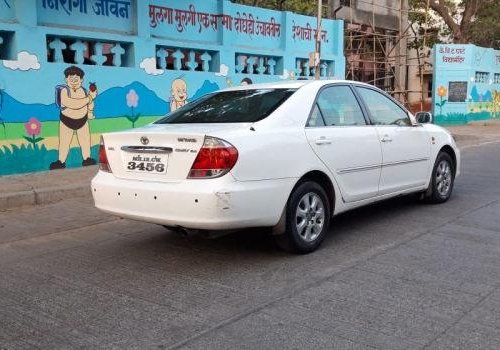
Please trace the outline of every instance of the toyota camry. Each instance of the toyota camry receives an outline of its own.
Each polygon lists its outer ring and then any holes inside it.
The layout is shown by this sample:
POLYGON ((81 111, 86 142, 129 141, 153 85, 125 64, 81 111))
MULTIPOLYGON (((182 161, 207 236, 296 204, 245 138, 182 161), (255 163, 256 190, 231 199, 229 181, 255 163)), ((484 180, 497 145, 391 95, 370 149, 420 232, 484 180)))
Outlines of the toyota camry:
POLYGON ((160 224, 174 230, 225 231, 251 227, 270 227, 277 242, 284 249, 300 253, 311 252, 319 246, 328 230, 332 216, 348 210, 399 195, 418 193, 428 202, 439 203, 449 200, 460 166, 460 154, 452 136, 443 128, 430 123, 422 124, 398 102, 382 91, 370 85, 349 81, 289 81, 230 88, 212 93, 191 102, 149 125, 128 131, 102 134, 99 154, 100 169, 91 185, 96 208, 122 217, 160 224))

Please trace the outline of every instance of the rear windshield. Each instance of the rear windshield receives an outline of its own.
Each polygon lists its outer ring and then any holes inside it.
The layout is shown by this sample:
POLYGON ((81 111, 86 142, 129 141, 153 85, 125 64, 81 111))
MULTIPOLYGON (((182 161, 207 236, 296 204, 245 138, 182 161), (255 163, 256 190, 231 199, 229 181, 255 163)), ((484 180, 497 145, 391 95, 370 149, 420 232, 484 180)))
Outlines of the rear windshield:
POLYGON ((255 122, 264 119, 269 115, 296 91, 296 89, 254 89, 252 90, 242 90, 219 92, 208 95, 189 103, 156 122, 156 124, 174 124, 197 123, 234 123, 255 122))

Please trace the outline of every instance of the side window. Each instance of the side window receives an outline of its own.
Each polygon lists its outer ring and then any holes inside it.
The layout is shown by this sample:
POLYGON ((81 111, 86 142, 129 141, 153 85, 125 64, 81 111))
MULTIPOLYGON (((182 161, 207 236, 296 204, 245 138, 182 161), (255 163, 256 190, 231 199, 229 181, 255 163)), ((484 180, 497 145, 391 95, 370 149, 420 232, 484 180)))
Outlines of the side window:
POLYGON ((376 125, 388 125, 411 126, 411 122, 406 111, 405 111, 399 106, 386 96, 374 90, 360 87, 356 87, 357 91, 359 92, 372 116, 376 125))
POLYGON ((317 104, 315 104, 310 118, 308 122, 307 126, 312 127, 325 126, 325 124, 322 116, 317 104))
POLYGON ((340 126, 367 125, 361 109, 351 89, 347 86, 331 86, 321 91, 317 100, 317 104, 327 126, 340 126))

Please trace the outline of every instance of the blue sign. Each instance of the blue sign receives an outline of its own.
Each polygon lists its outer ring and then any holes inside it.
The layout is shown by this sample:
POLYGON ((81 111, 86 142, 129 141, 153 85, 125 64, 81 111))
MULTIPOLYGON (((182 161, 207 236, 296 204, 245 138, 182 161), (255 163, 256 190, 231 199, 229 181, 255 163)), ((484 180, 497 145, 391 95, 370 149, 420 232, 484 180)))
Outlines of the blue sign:
POLYGON ((219 13, 219 9, 218 2, 211 1, 197 2, 196 5, 187 3, 181 5, 177 2, 166 1, 152 1, 149 7, 149 22, 151 34, 157 37, 173 38, 177 39, 181 38, 189 40, 201 40, 205 42, 220 42, 218 34, 222 29, 232 30, 233 26, 232 19, 219 13))
POLYGON ((38 24, 43 25, 60 25, 72 27, 86 28, 93 29, 97 28, 106 31, 114 31, 128 33, 135 33, 135 24, 136 0, 37 0, 37 6, 38 24))
POLYGON ((280 40, 284 32, 281 21, 282 13, 276 11, 264 10, 253 7, 234 5, 230 3, 214 2, 198 2, 196 6, 188 3, 183 5, 172 1, 162 1, 149 4, 149 14, 151 34, 158 37, 178 38, 182 37, 188 40, 201 40, 205 42, 216 42, 221 40, 222 34, 229 36, 234 36, 234 40, 248 40, 248 45, 253 42, 263 48, 276 48, 280 46, 280 40), (224 4, 223 8, 219 8, 219 4, 224 4))
MULTIPOLYGON (((291 42, 295 50, 307 51, 311 52, 315 50, 315 43, 318 33, 317 28, 317 23, 315 18, 301 15, 294 14, 291 23, 289 30, 291 37, 291 42)), ((321 51, 326 53, 329 52, 334 52, 336 43, 336 37, 339 33, 334 32, 336 29, 332 20, 323 20, 321 26, 321 30, 319 34, 321 45, 321 51)))

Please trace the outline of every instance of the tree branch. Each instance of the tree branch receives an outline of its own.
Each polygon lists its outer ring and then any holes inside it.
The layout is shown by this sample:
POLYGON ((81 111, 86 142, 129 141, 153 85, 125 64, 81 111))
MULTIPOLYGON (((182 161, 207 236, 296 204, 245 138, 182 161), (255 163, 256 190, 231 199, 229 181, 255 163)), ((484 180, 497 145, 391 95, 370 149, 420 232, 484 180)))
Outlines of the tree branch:
POLYGON ((470 26, 472 21, 472 17, 475 16, 480 7, 486 3, 488 1, 482 0, 470 0, 466 2, 466 3, 464 11, 462 15, 462 20, 460 26, 462 34, 463 33, 468 34, 470 26))
MULTIPOLYGON (((449 10, 447 6, 445 5, 444 0, 430 0, 429 3, 430 8, 437 12, 442 18, 446 24, 450 29, 453 33, 454 38, 462 42, 462 34, 460 28, 460 26, 456 23, 451 15, 449 10)), ((425 0, 421 1, 422 3, 426 4, 425 0)))

